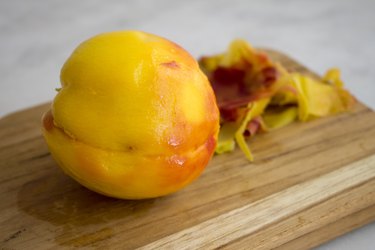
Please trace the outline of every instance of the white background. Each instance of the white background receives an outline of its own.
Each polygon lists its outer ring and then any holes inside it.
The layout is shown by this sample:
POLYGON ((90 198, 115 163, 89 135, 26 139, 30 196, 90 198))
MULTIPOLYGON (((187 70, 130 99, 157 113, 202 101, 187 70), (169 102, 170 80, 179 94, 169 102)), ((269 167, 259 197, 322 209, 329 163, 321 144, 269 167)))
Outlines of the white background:
MULTIPOLYGON (((133 1, 63 0, 16 0, 8 1, 0 0, 0 117, 10 112, 52 100, 55 94, 54 88, 59 87, 59 72, 60 68, 73 49, 82 41, 100 32, 124 29, 138 29, 164 36, 176 42, 189 51, 196 57, 221 52, 233 38, 244 38, 256 46, 267 47, 277 49, 290 55, 314 71, 321 74, 330 67, 335 66, 341 68, 346 86, 358 99, 374 109, 375 101, 375 1, 348 0, 340 1, 329 0, 307 1, 288 0, 284 1, 270 0, 265 1, 235 0, 226 1, 214 0, 205 1, 201 0, 180 1, 176 0, 149 1, 143 0, 133 1)), ((375 249, 375 222, 363 228, 323 245, 318 249, 375 249)))

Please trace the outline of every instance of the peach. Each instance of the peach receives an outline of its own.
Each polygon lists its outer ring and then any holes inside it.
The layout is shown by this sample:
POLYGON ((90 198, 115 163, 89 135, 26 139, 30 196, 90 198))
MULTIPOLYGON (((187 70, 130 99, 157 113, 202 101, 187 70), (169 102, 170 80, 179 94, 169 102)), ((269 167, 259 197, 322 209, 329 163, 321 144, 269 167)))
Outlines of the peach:
POLYGON ((51 153, 58 164, 67 174, 89 189, 108 196, 127 199, 141 199, 162 196, 175 192, 190 183, 200 175, 211 158, 215 149, 219 127, 219 114, 214 94, 206 77, 201 71, 195 59, 186 51, 174 43, 158 36, 138 31, 117 31, 98 35, 80 44, 65 63, 61 71, 61 86, 54 100, 50 111, 44 114, 42 130, 51 153))

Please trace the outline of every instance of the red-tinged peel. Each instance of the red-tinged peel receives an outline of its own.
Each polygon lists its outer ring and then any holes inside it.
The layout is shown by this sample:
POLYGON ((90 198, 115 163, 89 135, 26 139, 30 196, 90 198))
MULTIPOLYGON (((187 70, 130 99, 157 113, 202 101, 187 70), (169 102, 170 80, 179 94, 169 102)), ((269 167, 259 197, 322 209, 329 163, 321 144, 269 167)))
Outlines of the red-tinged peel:
POLYGON ((340 71, 335 68, 329 70, 321 80, 302 74, 288 72, 281 64, 274 62, 265 54, 255 49, 244 40, 235 40, 230 45, 227 52, 213 56, 200 58, 199 65, 207 76, 212 86, 216 96, 220 113, 221 127, 217 146, 215 152, 219 154, 234 150, 236 142, 247 158, 252 162, 253 156, 245 139, 253 136, 259 131, 271 131, 288 125, 296 120, 305 121, 346 111, 352 107, 355 101, 351 94, 343 88, 343 83, 340 77, 340 71))
POLYGON ((247 125, 245 130, 243 134, 246 138, 248 138, 255 135, 258 131, 262 129, 262 122, 263 122, 261 117, 259 116, 251 120, 247 125))

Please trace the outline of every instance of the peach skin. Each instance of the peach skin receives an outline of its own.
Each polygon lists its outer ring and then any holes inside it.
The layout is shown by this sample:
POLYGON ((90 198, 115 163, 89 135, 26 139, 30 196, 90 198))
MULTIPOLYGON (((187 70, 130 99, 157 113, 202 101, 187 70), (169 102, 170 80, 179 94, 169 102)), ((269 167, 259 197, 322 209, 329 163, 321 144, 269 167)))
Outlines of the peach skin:
POLYGON ((138 31, 117 31, 98 35, 80 44, 65 63, 61 71, 61 86, 49 111, 43 115, 42 130, 52 156, 64 172, 89 189, 108 196, 126 199, 142 199, 163 196, 174 192, 189 184, 201 174, 212 156, 216 145, 219 128, 219 113, 213 91, 206 77, 201 71, 195 59, 187 52, 176 44, 158 36, 138 31))

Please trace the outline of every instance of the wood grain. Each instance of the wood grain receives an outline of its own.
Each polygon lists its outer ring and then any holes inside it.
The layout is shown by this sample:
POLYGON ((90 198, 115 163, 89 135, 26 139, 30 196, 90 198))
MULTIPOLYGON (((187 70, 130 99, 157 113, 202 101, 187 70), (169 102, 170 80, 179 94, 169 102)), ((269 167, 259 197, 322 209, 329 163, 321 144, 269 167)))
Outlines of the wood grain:
MULTIPOLYGON (((139 201, 130 201, 111 199, 89 191, 64 175, 51 157, 41 136, 40 127, 40 115, 49 108, 49 103, 3 117, 0 121, 0 200, 0 249, 29 249, 32 245, 42 249, 70 249, 75 247, 101 249, 152 249, 157 248, 182 249, 186 248, 265 249, 278 247, 282 249, 303 249, 312 247, 374 220, 375 216, 375 113, 359 103, 350 113, 303 123, 296 123, 274 132, 260 135, 249 142, 256 158, 255 162, 250 164, 238 149, 230 154, 215 156, 201 177, 182 191, 166 197, 139 201)), ((268 51, 275 60, 281 61, 293 70, 309 72, 306 68, 280 53, 268 51)))
MULTIPOLYGON (((214 249, 251 234, 262 228, 282 219, 298 213, 315 204, 319 204, 329 198, 339 194, 346 190, 348 186, 354 187, 360 183, 365 183, 375 178, 375 172, 373 169, 375 165, 375 155, 373 155, 315 179, 296 185, 252 203, 230 211, 207 221, 154 242, 139 249, 157 249, 165 247, 173 249, 189 249, 191 245, 199 248, 208 249, 214 249)), ((266 238, 256 238, 242 246, 251 248, 258 247, 267 249, 275 247, 276 240, 287 240, 286 235, 294 237, 297 227, 282 231, 283 234, 272 237, 268 234, 266 238), (270 242, 272 245, 268 246, 270 242)), ((372 183, 364 188, 362 197, 359 198, 365 205, 369 202, 375 203, 375 182, 372 183)), ((344 207, 337 207, 332 211, 328 210, 317 219, 321 222, 332 213, 336 215, 341 214, 336 210, 348 210, 344 207)), ((307 223, 305 219, 301 219, 300 227, 302 227, 307 223)))

